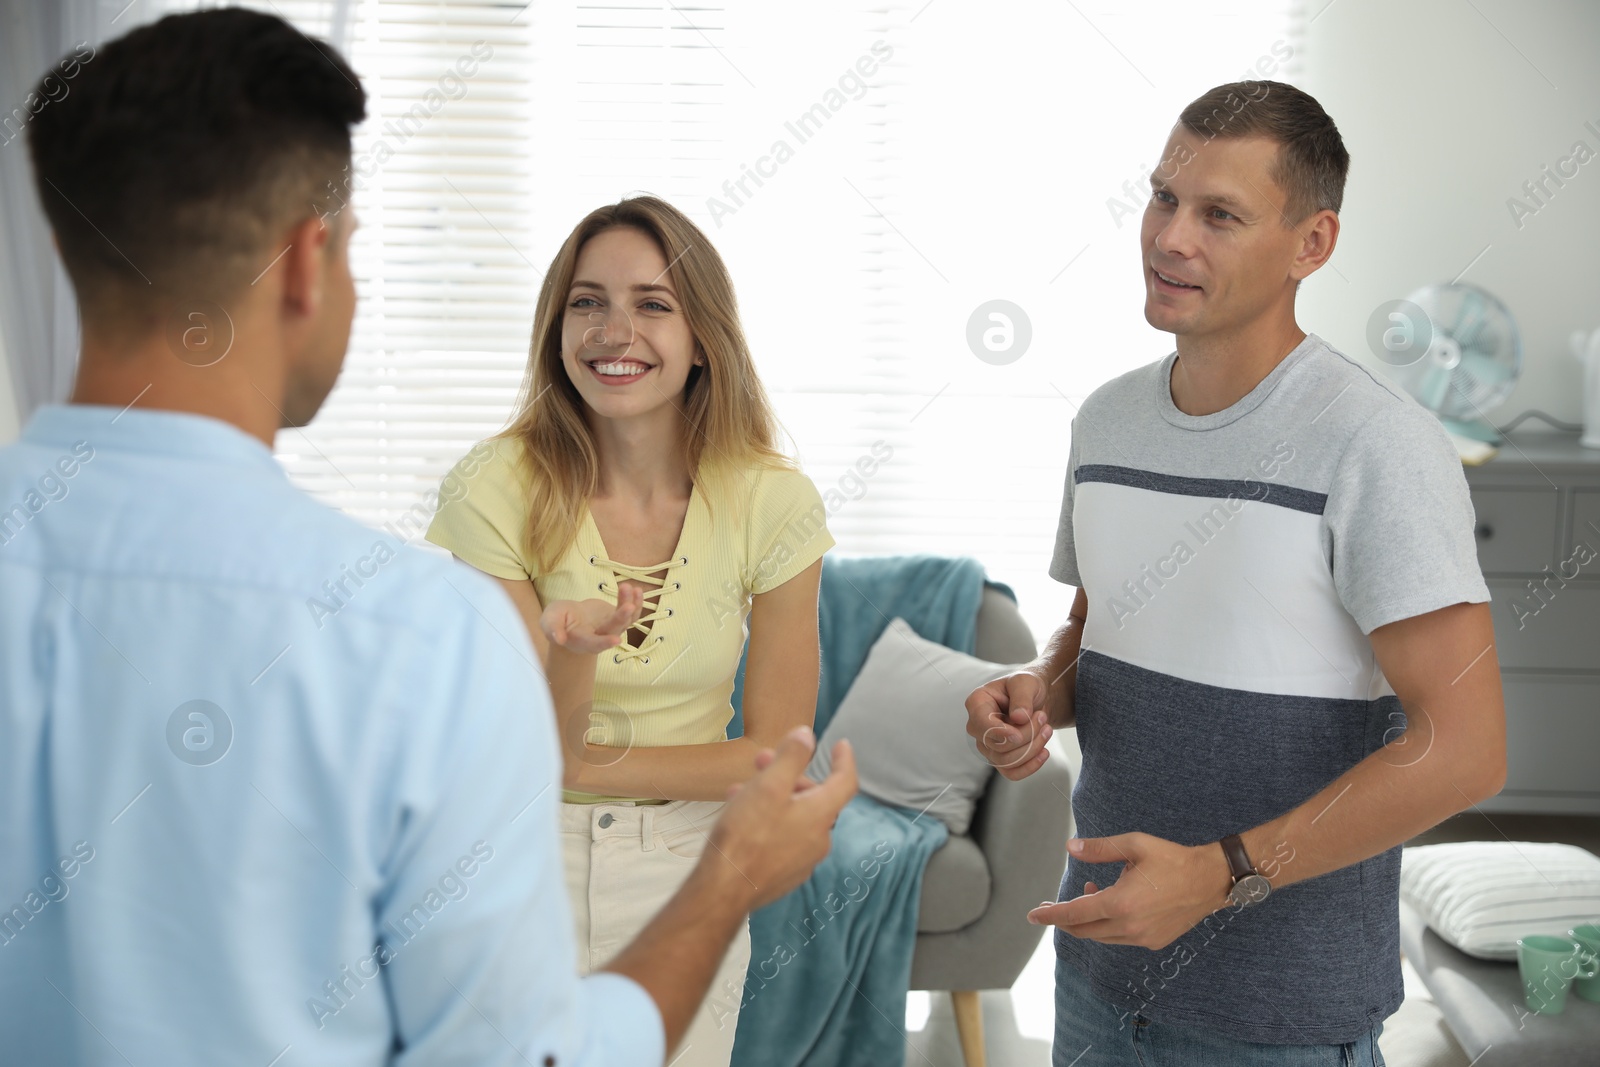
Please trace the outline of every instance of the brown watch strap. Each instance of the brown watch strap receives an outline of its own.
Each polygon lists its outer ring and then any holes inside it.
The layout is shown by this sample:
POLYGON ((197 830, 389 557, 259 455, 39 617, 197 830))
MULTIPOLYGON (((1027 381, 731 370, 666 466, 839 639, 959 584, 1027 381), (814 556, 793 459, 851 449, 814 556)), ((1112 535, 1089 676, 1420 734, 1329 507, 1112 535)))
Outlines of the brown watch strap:
POLYGON ((1254 867, 1249 858, 1241 838, 1236 834, 1223 837, 1220 843, 1230 869, 1230 874, 1235 881, 1247 875, 1255 873, 1254 867))

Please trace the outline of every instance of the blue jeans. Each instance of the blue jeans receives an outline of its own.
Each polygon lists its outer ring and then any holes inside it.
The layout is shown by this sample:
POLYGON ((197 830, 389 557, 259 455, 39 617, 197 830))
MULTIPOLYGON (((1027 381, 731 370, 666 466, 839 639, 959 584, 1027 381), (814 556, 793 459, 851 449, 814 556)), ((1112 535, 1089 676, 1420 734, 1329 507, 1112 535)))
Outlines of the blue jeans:
POLYGON ((1382 1067, 1385 1065, 1376 1040, 1382 1026, 1351 1043, 1326 1045, 1273 1045, 1251 1042, 1204 1030, 1156 1022, 1136 1014, 1124 1021, 1119 1010, 1093 993, 1087 979, 1075 967, 1058 959, 1056 965, 1056 1015, 1052 1067, 1382 1067))

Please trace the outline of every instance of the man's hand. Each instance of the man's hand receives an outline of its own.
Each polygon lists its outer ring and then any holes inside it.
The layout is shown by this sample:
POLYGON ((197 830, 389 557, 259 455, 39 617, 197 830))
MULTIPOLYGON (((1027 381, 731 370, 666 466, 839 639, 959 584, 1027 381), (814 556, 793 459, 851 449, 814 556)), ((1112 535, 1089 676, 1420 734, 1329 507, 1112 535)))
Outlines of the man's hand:
POLYGON ((711 848, 704 853, 696 873, 719 878, 741 890, 751 911, 777 899, 805 881, 831 848, 831 832, 840 811, 857 791, 857 775, 851 745, 842 739, 833 746, 831 773, 819 784, 803 775, 816 744, 810 727, 800 727, 787 734, 775 750, 763 750, 757 757, 758 774, 732 790, 726 806, 710 834, 711 848))
POLYGON ((975 740, 979 753, 1009 779, 1019 780, 1032 774, 1045 762, 1049 754, 1046 744, 1053 732, 1049 725, 1046 708, 1047 688, 1042 678, 1030 671, 1022 671, 990 682, 971 693, 964 704, 968 713, 967 733, 975 740))
MULTIPOLYGON (((757 771, 764 771, 776 759, 776 751, 772 749, 763 749, 756 755, 755 764, 757 771)), ((819 783, 803 774, 795 780, 794 791, 797 793, 816 788, 819 783)), ((727 799, 731 800, 741 788, 740 784, 735 784, 728 787, 727 794, 727 799)))
POLYGON ((621 643, 625 631, 642 615, 642 593, 637 587, 626 584, 620 587, 616 605, 600 599, 554 601, 542 611, 539 621, 540 628, 552 644, 578 654, 596 654, 621 643))
POLYGON ((1074 937, 1112 944, 1134 945, 1150 949, 1164 948, 1215 911, 1225 906, 1232 881, 1225 855, 1217 842, 1192 848, 1139 832, 1098 839, 1075 839, 1069 842, 1069 853, 1080 862, 1096 864, 1121 862, 1125 865, 1115 884, 1103 889, 1087 882, 1084 894, 1074 900, 1040 905, 1028 914, 1029 922, 1058 926, 1074 937))

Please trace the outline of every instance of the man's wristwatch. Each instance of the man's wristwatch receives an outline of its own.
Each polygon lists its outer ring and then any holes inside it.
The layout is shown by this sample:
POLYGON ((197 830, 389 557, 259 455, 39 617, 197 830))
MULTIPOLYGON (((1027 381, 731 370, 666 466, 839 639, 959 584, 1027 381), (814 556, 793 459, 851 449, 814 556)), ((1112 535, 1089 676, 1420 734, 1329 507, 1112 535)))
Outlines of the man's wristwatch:
POLYGON ((1220 844, 1229 866, 1233 882, 1227 898, 1229 905, 1241 908, 1260 903, 1268 898, 1272 891, 1272 886, 1266 877, 1257 872, 1249 858, 1241 838, 1237 835, 1230 835, 1221 839, 1220 844))

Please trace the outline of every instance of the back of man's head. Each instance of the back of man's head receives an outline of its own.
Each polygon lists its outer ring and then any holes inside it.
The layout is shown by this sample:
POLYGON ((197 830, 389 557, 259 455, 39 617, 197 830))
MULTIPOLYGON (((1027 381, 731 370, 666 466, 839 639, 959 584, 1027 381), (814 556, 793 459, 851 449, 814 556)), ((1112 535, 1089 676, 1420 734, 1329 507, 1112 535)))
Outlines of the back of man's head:
POLYGON ((350 128, 365 116, 365 95, 354 73, 332 46, 312 40, 277 17, 239 9, 216 9, 162 18, 106 45, 82 69, 69 94, 38 113, 28 130, 38 192, 87 323, 102 328, 143 331, 167 302, 201 299, 221 301, 247 287, 267 262, 261 256, 287 227, 329 201, 329 187, 344 190, 351 153, 350 128))

